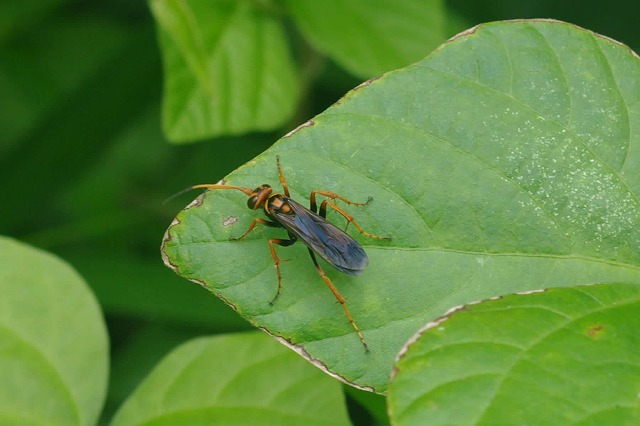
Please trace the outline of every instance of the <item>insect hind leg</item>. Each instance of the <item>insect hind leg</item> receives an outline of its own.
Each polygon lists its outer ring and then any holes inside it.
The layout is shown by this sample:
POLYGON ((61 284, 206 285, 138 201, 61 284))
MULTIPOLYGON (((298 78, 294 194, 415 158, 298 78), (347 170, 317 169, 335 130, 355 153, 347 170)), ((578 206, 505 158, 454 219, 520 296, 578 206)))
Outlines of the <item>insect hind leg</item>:
POLYGON ((368 346, 360 329, 353 319, 347 307, 346 303, 346 299, 342 296, 326 274, 319 264, 317 260, 314 252, 310 249, 308 249, 313 262, 316 269, 319 274, 323 279, 337 300, 341 305, 349 322, 352 326, 356 332, 366 351, 369 352, 368 346))
POLYGON ((359 203, 351 201, 339 195, 332 192, 322 191, 312 191, 310 199, 311 205, 311 210, 319 214, 321 217, 326 218, 326 210, 328 206, 343 216, 347 221, 347 227, 344 229, 348 228, 349 224, 353 224, 360 233, 370 238, 385 240, 390 240, 391 238, 387 237, 383 237, 366 232, 352 216, 341 208, 334 202, 327 200, 322 201, 318 210, 316 202, 316 194, 321 195, 333 200, 338 199, 350 205, 361 206, 366 206, 374 199, 370 196, 365 203, 359 203))
POLYGON ((334 200, 338 199, 350 205, 361 206, 365 206, 369 204, 373 199, 370 195, 366 202, 362 203, 354 202, 344 197, 332 192, 319 190, 315 190, 311 192, 310 199, 310 204, 311 210, 317 213, 326 218, 326 204, 323 202, 320 207, 320 211, 318 212, 316 201, 316 195, 321 195, 328 198, 334 200), (325 206, 323 209, 323 204, 325 206))

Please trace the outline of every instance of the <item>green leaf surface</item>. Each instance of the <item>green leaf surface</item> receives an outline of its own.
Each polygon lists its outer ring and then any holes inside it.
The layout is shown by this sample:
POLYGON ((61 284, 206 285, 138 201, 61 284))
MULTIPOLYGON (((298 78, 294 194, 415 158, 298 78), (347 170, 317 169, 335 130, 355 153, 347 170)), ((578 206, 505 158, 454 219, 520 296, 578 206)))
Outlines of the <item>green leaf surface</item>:
POLYGON ((252 2, 231 0, 150 0, 150 6, 157 23, 165 73, 163 109, 163 126, 169 139, 175 142, 186 142, 209 137, 275 129, 291 116, 299 95, 297 76, 282 24, 267 10, 259 7, 252 2))
MULTIPOLYGON (((416 330, 452 307, 493 296, 543 288, 610 282, 640 283, 640 208, 639 197, 640 61, 628 48, 591 32, 557 21, 522 21, 482 25, 449 41, 421 62, 360 85, 337 104, 276 144, 272 149, 228 176, 228 184, 253 188, 262 183, 278 184, 275 155, 280 154, 292 197, 303 203, 313 189, 331 190, 357 202, 375 197, 367 207, 344 206, 368 232, 393 238, 391 242, 362 238, 352 226, 350 231, 363 245, 371 261, 362 276, 345 276, 323 263, 332 281, 343 294, 371 349, 367 354, 340 308, 314 269, 302 244, 276 249, 282 259, 282 292, 273 306, 268 303, 275 294, 277 281, 266 239, 285 236, 284 231, 260 227, 243 241, 228 241, 241 235, 259 213, 246 210, 246 196, 236 191, 209 191, 180 213, 166 234, 163 249, 166 263, 183 276, 208 287, 256 325, 285 340, 317 364, 350 383, 384 392, 396 353, 416 330)), ((339 215, 329 212, 329 220, 344 225, 339 215)))
POLYGON ((372 0, 365 2, 354 0, 326 0, 322 1, 306 0, 287 0, 286 4, 300 30, 313 45, 355 75, 367 78, 407 65, 421 59, 446 39, 446 14, 441 0, 430 0, 417 2, 412 0, 387 1, 381 0, 372 0))
POLYGON ((0 271, 0 370, 0 424, 7 425, 32 424, 61 425, 84 425, 95 424, 105 399, 108 370, 108 346, 106 329, 95 299, 80 276, 64 262, 49 254, 4 237, 0 237, 0 252, 3 260, 0 271))
POLYGON ((465 306, 429 324, 403 352, 395 368, 395 374, 389 389, 389 411, 394 425, 452 425, 540 424, 585 425, 640 425, 640 316, 640 285, 598 285, 556 289, 525 295, 512 295, 470 306, 465 306))
POLYGON ((198 424, 245 425, 348 425, 349 421, 340 385, 298 357, 292 352, 261 333, 246 333, 193 340, 175 349, 157 366, 123 406, 114 419, 112 425, 193 425, 198 424))

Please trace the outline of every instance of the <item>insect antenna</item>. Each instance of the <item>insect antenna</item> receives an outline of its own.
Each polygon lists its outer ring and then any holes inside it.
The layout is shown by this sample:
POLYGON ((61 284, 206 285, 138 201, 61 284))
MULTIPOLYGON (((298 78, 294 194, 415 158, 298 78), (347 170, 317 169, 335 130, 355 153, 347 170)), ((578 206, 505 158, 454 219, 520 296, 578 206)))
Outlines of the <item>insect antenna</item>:
POLYGON ((179 196, 185 193, 195 189, 233 189, 241 191, 249 196, 252 194, 253 190, 249 188, 241 187, 219 184, 198 184, 186 188, 170 196, 163 201, 163 205, 174 199, 179 196))

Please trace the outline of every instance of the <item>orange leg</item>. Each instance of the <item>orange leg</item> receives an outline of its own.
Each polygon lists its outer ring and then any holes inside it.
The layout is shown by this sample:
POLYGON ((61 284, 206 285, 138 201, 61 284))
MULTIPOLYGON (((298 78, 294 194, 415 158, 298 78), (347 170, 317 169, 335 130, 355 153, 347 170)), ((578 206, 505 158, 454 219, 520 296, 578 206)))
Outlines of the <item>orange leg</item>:
MULTIPOLYGON (((285 247, 294 244, 298 239, 291 235, 289 240, 287 240, 274 238, 269 240, 270 251, 276 267, 278 282, 276 294, 269 304, 273 304, 279 295, 281 290, 281 278, 280 263, 282 262, 277 255, 274 245, 275 244, 285 247)), ((242 236, 234 238, 233 236, 230 240, 242 240, 255 228, 258 223, 271 227, 279 227, 279 224, 260 218, 256 218, 250 225, 246 232, 242 236)))
POLYGON ((282 167, 280 163, 280 157, 276 155, 277 164, 279 175, 279 179, 281 184, 283 188, 284 194, 288 197, 290 196, 287 183, 283 173, 282 167))
POLYGON ((335 204, 327 200, 326 200, 321 203, 320 210, 322 212, 324 211, 326 216, 326 206, 329 206, 337 212, 341 214, 347 221, 347 228, 349 224, 353 224, 357 229, 360 233, 370 238, 378 239, 383 240, 390 240, 390 237, 383 237, 366 232, 357 222, 353 217, 335 204))
MULTIPOLYGON (((374 199, 369 196, 366 202, 362 203, 353 202, 335 193, 326 191, 314 190, 316 191, 312 191, 310 196, 311 210, 318 213, 316 201, 316 194, 318 194, 334 200, 338 199, 350 205, 361 206, 366 206, 374 199)), ((323 210, 321 205, 320 213, 319 213, 322 217, 326 217, 323 210)))
MULTIPOLYGON (((269 242, 270 251, 276 267, 278 282, 277 291, 275 296, 270 302, 271 305, 280 294, 281 286, 281 278, 280 265, 281 261, 277 255, 273 244, 277 244, 281 246, 288 246, 293 244, 297 239, 293 238, 289 240, 277 239, 270 239, 269 242)), ((235 241, 244 239, 255 228, 258 223, 271 227, 279 227, 279 225, 273 222, 260 218, 255 218, 246 231, 241 237, 231 237, 230 240, 235 241)))
POLYGON ((275 244, 285 247, 293 244, 298 240, 294 237, 288 240, 278 239, 270 239, 269 242, 270 251, 276 267, 278 283, 277 284, 277 290, 276 294, 273 298, 269 303, 272 305, 278 297, 280 293, 281 289, 281 276, 280 265, 281 261, 277 255, 274 245, 275 244))
POLYGON ((341 305, 344 311, 349 322, 353 327, 362 343, 368 353, 370 351, 361 331, 358 326, 353 319, 347 307, 346 302, 344 298, 333 284, 319 264, 315 256, 315 254, 310 248, 309 251, 310 255, 317 271, 323 279, 337 300, 341 305))
POLYGON ((360 233, 370 238, 385 240, 389 240, 392 238, 378 236, 367 232, 361 227, 353 217, 341 208, 337 206, 337 204, 328 200, 324 200, 320 205, 319 211, 318 211, 315 196, 318 194, 334 200, 338 199, 350 205, 362 206, 366 205, 373 200, 370 196, 365 203, 359 203, 353 202, 343 197, 331 192, 321 191, 312 191, 310 198, 311 206, 311 210, 318 213, 321 217, 326 218, 326 208, 329 206, 344 217, 347 221, 347 225, 345 231, 351 223, 355 226, 360 233))
POLYGON ((273 222, 271 222, 261 218, 256 218, 250 225, 246 232, 241 236, 239 237, 230 237, 229 239, 234 241, 237 240, 241 240, 245 238, 256 226, 259 223, 269 227, 279 227, 279 225, 273 222))

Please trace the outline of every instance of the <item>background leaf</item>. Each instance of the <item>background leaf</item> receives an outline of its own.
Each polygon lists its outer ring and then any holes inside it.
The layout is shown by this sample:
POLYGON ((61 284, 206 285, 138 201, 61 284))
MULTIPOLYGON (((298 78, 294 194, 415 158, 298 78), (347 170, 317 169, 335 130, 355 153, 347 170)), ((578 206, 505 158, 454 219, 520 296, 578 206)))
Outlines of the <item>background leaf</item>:
MULTIPOLYGON (((152 71, 158 62, 155 54, 144 50, 154 40, 151 28, 126 25, 101 16, 91 15, 79 20, 76 16, 53 17, 36 25, 37 32, 15 35, 19 41, 6 47, 0 66, 0 89, 5 96, 0 96, 0 125, 2 132, 0 180, 6 190, 1 228, 3 232, 23 237, 39 229, 50 227, 67 207, 56 195, 60 192, 65 193, 96 165, 104 161, 112 140, 125 128, 138 120, 140 112, 148 108, 157 90, 159 79, 152 71), (39 209, 24 209, 25 194, 38 193, 38 204, 46 207, 39 209), (44 181, 47 185, 48 191, 41 191, 44 181), (145 75, 144 81, 140 81, 139 75, 145 75), (129 89, 135 84, 136 91, 129 89)), ((105 225, 99 221, 90 226, 92 231, 105 225)), ((91 205, 92 199, 83 198, 82 205, 91 205)), ((101 182, 94 194, 110 182, 101 182)), ((118 174, 111 170, 110 177, 118 174)))
POLYGON ((321 2, 310 0, 289 0, 285 3, 300 30, 311 43, 320 51, 326 54, 350 72, 361 77, 368 78, 409 64, 423 58, 425 54, 432 50, 446 38, 446 25, 447 17, 441 0, 431 0, 418 2, 407 0, 388 2, 377 0, 365 2, 353 1, 327 0, 321 2))
POLYGON ((161 362, 135 392, 114 418, 113 425, 208 424, 244 424, 277 425, 289 424, 322 425, 348 425, 349 421, 339 383, 326 376, 262 333, 247 333, 192 340, 176 349, 161 362))
POLYGON ((82 425, 95 424, 103 404, 107 386, 108 346, 106 329, 97 302, 80 276, 68 265, 51 255, 5 237, 0 237, 0 250, 3 260, 0 272, 0 372, 0 424, 41 424, 82 425))
POLYGON ((270 130, 279 127, 291 115, 299 97, 297 76, 282 26, 269 11, 252 6, 252 2, 229 0, 206 0, 178 1, 155 0, 150 2, 151 9, 158 24, 165 71, 165 90, 163 104, 163 125, 168 138, 175 142, 183 142, 206 137, 270 130))
POLYGON ((392 421, 395 425, 562 424, 600 424, 631 425, 640 422, 638 395, 640 391, 640 340, 637 331, 640 326, 640 286, 617 284, 554 289, 541 293, 510 296, 464 307, 429 324, 402 354, 395 368, 395 375, 390 386, 388 399, 392 421))
MULTIPOLYGON (((112 361, 108 401, 100 423, 105 423, 133 388, 173 346, 193 337, 246 329, 251 325, 215 297, 207 297, 205 290, 174 275, 161 264, 158 254, 159 239, 181 205, 179 199, 163 205, 164 198, 192 183, 216 181, 269 147, 282 133, 330 106, 362 80, 349 74, 334 61, 314 51, 280 2, 251 1, 251 5, 269 13, 287 28, 287 35, 302 81, 302 97, 291 121, 273 132, 244 134, 234 137, 221 137, 198 144, 168 144, 161 130, 159 105, 161 101, 162 69, 156 27, 147 2, 114 1, 107 7, 101 2, 56 0, 52 1, 0 2, 0 29, 2 48, 0 59, 0 182, 2 197, 0 232, 57 255, 78 270, 99 299, 109 330, 112 361)), ((640 44, 634 1, 624 0, 604 3, 597 0, 585 0, 578 9, 571 2, 512 2, 500 0, 447 0, 446 17, 457 11, 471 25, 495 20, 545 16, 556 17, 617 39, 637 50, 640 44)), ((370 405, 363 409, 350 390, 347 400, 354 425, 371 425, 370 405)), ((287 267, 312 268, 301 246, 281 251, 287 267)), ((349 304, 355 304, 367 285, 360 276, 352 283, 343 281, 344 275, 328 271, 343 293, 351 286, 357 288, 358 296, 350 295, 349 304)), ((322 293, 318 301, 333 306, 333 300, 311 269, 308 286, 322 293)), ((385 204, 378 193, 369 208, 352 211, 362 220, 361 214, 385 204)), ((293 166, 285 161, 288 173, 308 167, 304 161, 293 166)), ((272 156, 265 168, 276 181, 272 156)), ((427 281, 430 277, 428 269, 416 267, 427 281)), ((264 284, 273 291, 274 279, 269 276, 264 284)), ((268 259, 264 244, 255 252, 268 259)), ((362 37, 376 40, 368 27, 362 37)), ((240 200, 239 213, 251 215, 240 200)), ((317 140, 319 152, 330 141, 317 140)), ((335 317, 339 323, 344 315, 336 308, 335 317)), ((282 282, 291 292, 291 280, 282 282)), ((400 147, 403 139, 390 141, 400 147)), ((386 5, 380 5, 379 12, 387 11, 386 5)), ((345 323, 344 333, 352 333, 345 323)), ((318 177, 319 170, 308 169, 318 177)))
POLYGON ((268 330, 345 381, 384 392, 395 353, 420 326, 456 305, 493 296, 541 288, 608 282, 640 283, 640 223, 638 151, 640 61, 628 48, 570 24, 548 21, 485 24, 452 40, 423 61, 360 86, 336 105, 283 139, 274 148, 228 177, 229 184, 253 187, 265 182, 276 183, 275 153, 281 154, 293 198, 303 200, 313 188, 333 191, 357 201, 373 194, 375 201, 365 208, 349 208, 367 231, 394 238, 390 243, 358 237, 370 256, 370 266, 361 278, 328 272, 346 299, 372 350, 366 353, 335 301, 313 269, 302 245, 279 250, 281 257, 294 260, 283 265, 283 292, 273 307, 268 304, 275 293, 276 278, 265 239, 283 232, 266 229, 253 234, 241 243, 228 238, 241 235, 254 217, 246 209, 246 197, 237 192, 210 191, 181 213, 169 230, 162 250, 178 273, 208 287, 253 323, 268 330), (229 218, 239 219, 228 227, 229 218))

